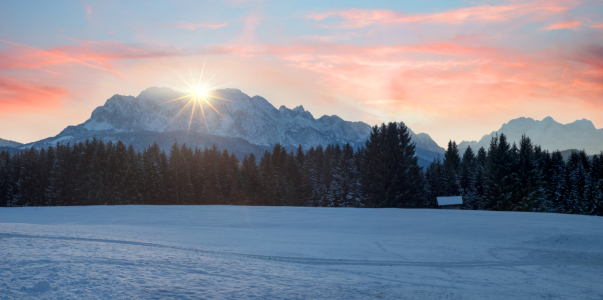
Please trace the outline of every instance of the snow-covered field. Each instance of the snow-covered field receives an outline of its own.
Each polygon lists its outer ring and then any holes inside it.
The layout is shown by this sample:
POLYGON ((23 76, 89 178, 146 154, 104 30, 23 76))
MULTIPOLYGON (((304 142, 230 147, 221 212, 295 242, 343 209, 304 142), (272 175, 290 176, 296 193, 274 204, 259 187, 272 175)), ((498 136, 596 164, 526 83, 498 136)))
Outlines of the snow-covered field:
POLYGON ((187 299, 351 299, 355 298, 416 299, 603 299, 603 218, 588 216, 501 212, 438 210, 207 206, 94 206, 87 207, 0 208, 0 299, 42 298, 55 299, 187 299))

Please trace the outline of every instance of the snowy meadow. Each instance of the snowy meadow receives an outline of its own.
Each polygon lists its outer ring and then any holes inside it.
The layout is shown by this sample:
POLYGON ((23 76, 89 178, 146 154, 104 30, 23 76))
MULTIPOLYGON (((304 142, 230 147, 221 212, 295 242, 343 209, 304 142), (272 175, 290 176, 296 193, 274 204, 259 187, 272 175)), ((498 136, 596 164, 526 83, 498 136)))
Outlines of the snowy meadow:
POLYGON ((88 206, 84 207, 42 207, 0 208, 0 299, 83 299, 199 299, 363 299, 372 298, 395 299, 550 299, 602 299, 603 292, 603 217, 537 213, 448 210, 213 206, 88 206))

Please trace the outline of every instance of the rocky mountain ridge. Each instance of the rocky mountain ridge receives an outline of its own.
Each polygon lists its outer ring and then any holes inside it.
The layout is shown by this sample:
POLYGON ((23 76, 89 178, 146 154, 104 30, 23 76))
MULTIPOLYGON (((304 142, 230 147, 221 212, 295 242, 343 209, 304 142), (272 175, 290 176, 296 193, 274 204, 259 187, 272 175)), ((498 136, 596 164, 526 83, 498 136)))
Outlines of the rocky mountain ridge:
POLYGON ((547 117, 540 121, 529 118, 522 117, 510 121, 502 125, 500 129, 482 137, 479 141, 462 141, 458 146, 460 151, 464 151, 469 146, 476 151, 480 147, 488 148, 492 137, 504 133, 510 143, 518 143, 521 138, 524 134, 530 138, 535 145, 540 145, 542 149, 551 151, 573 149, 585 150, 590 154, 596 154, 603 150, 603 129, 597 129, 591 121, 585 119, 579 120, 566 124, 562 124, 556 121, 551 117, 547 117))
MULTIPOLYGON (((213 95, 219 99, 211 99, 208 103, 202 102, 194 107, 194 113, 192 118, 193 107, 183 93, 167 88, 159 88, 153 87, 142 92, 137 97, 116 95, 107 100, 105 104, 96 108, 89 119, 80 125, 68 127, 56 136, 25 145, 24 147, 46 147, 57 143, 78 142, 95 137, 107 141, 121 141, 141 149, 155 142, 167 150, 174 142, 183 143, 195 147, 205 147, 213 144, 241 155, 247 152, 261 153, 277 143, 291 149, 295 148, 299 145, 306 149, 320 145, 348 143, 354 147, 362 146, 370 133, 371 126, 363 122, 354 122, 346 121, 335 115, 316 118, 301 105, 292 109, 282 106, 277 109, 265 99, 259 96, 250 97, 236 89, 223 89, 214 91, 213 95)), ((411 131, 412 136, 417 145, 417 155, 425 164, 436 156, 445 152, 425 133, 416 134, 411 131)))

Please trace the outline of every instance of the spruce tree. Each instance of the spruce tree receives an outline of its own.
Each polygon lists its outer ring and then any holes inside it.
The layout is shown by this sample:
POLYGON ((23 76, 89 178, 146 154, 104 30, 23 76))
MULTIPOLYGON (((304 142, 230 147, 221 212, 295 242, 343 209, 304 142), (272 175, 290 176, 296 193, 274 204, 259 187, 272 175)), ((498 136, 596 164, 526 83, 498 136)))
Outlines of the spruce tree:
POLYGON ((478 208, 479 201, 479 197, 476 185, 477 181, 476 179, 477 173, 477 163, 476 158, 471 147, 468 147, 463 155, 462 161, 460 165, 460 174, 459 179, 462 193, 463 201, 463 208, 468 209, 472 209, 474 210, 478 208))
POLYGON ((587 170, 588 165, 585 166, 584 161, 579 152, 574 151, 570 156, 567 163, 568 177, 568 192, 565 203, 565 212, 571 214, 583 214, 587 213, 587 206, 586 204, 588 200, 590 187, 589 185, 590 181, 589 174, 587 170))
POLYGON ((487 162, 484 174, 484 194, 482 204, 485 209, 504 211, 512 210, 513 206, 512 197, 513 185, 516 181, 513 177, 515 158, 510 146, 507 141, 505 135, 501 134, 499 137, 495 136, 492 138, 488 152, 487 162))
POLYGON ((441 160, 438 158, 434 158, 434 160, 427 169, 425 173, 425 194, 423 203, 421 207, 430 208, 438 208, 437 197, 446 195, 446 186, 447 180, 445 180, 445 170, 441 160))
POLYGON ((423 196, 423 174, 417 162, 418 158, 415 155, 415 145, 411 142, 410 133, 404 123, 389 123, 386 127, 384 123, 380 127, 374 126, 362 152, 361 167, 361 177, 366 206, 373 207, 420 207, 423 196))
POLYGON ((446 150, 443 163, 446 174, 446 188, 445 195, 441 196, 459 196, 462 194, 459 175, 460 171, 461 164, 461 160, 456 142, 449 141, 447 150, 446 150))
POLYGON ((543 211, 544 199, 545 195, 541 175, 539 171, 537 158, 532 144, 530 138, 523 135, 520 142, 517 167, 516 170, 517 176, 513 191, 515 200, 513 201, 515 206, 512 210, 519 211, 543 211))
POLYGON ((261 184, 260 173, 254 153, 250 153, 249 157, 245 156, 243 160, 241 169, 242 181, 242 188, 245 194, 246 204, 249 205, 259 205, 261 196, 259 193, 261 188, 261 184))

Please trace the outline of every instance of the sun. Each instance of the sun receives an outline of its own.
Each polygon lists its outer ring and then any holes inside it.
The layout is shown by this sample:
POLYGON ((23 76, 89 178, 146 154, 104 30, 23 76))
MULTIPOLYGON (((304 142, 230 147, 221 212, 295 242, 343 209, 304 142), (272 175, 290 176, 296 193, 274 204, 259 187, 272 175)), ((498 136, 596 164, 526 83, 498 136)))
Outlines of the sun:
POLYGON ((210 96, 211 89, 205 84, 200 84, 195 87, 195 88, 191 90, 191 94, 194 94, 197 99, 202 99, 206 98, 210 96))
POLYGON ((212 85, 211 82, 217 73, 212 76, 206 81, 203 80, 203 76, 204 64, 201 70, 198 80, 196 80, 189 66, 189 70, 191 78, 190 80, 184 79, 181 75, 174 71, 186 85, 186 88, 178 89, 184 92, 183 96, 158 104, 161 105, 177 101, 182 101, 183 105, 179 112, 166 125, 166 127, 180 115, 185 109, 190 108, 191 112, 188 128, 189 132, 195 115, 195 111, 200 111, 208 131, 209 132, 207 121, 205 114, 205 110, 209 108, 213 109, 215 112, 228 121, 212 103, 215 100, 232 102, 233 101, 216 96, 214 92, 226 84, 216 85, 212 85))

